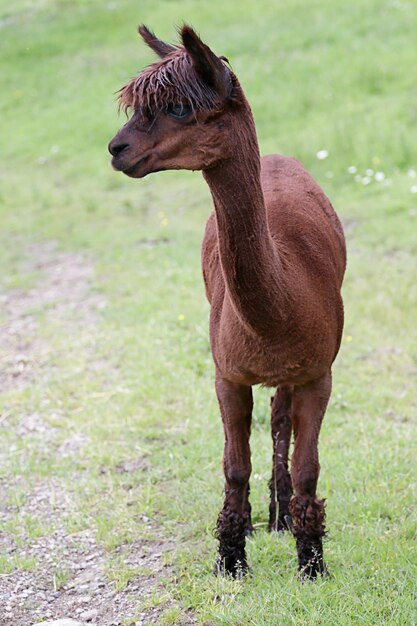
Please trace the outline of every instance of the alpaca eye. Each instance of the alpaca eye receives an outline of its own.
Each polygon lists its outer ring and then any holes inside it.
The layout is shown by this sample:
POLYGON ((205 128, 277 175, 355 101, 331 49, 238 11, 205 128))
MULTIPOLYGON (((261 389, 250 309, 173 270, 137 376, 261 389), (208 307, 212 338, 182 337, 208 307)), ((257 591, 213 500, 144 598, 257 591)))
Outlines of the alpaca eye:
POLYGON ((171 105, 167 110, 167 115, 178 119, 182 119, 188 116, 191 112, 191 108, 189 105, 183 104, 179 104, 177 105, 171 105))
POLYGON ((139 107, 135 108, 134 115, 142 122, 151 122, 153 118, 152 113, 148 110, 143 109, 145 108, 139 106, 139 107))

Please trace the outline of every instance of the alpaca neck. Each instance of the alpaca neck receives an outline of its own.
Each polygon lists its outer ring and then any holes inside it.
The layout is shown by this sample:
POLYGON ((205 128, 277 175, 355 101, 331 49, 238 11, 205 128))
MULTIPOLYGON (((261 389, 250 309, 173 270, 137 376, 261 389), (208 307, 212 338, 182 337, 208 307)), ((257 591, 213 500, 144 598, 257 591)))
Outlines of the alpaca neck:
POLYGON ((243 323, 256 334, 270 336, 274 334, 286 317, 286 308, 283 301, 285 290, 278 251, 272 240, 268 226, 265 203, 260 180, 260 157, 255 128, 249 105, 247 103, 232 119, 236 125, 234 136, 236 143, 233 147, 233 156, 218 166, 204 171, 204 176, 211 190, 215 208, 221 266, 227 290, 235 311, 243 323))

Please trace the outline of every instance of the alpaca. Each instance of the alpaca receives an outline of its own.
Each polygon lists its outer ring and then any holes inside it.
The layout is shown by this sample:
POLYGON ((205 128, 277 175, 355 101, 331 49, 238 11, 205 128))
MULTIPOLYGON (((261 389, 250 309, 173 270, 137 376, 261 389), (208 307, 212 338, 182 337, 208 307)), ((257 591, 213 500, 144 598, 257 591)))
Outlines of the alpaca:
POLYGON ((248 569, 245 547, 246 536, 252 531, 249 498, 252 386, 259 384, 277 389, 272 401, 271 427, 273 444, 273 460, 269 522, 270 532, 290 529, 295 537, 300 575, 309 579, 326 572, 321 541, 325 533, 324 501, 316 496, 319 472, 318 447, 319 432, 331 391, 331 367, 339 349, 343 326, 343 305, 340 291, 346 264, 346 251, 342 226, 326 195, 296 159, 274 154, 260 158, 253 114, 238 81, 224 57, 217 57, 188 25, 181 29, 182 45, 172 46, 160 40, 143 25, 138 32, 160 59, 131 80, 119 91, 119 104, 126 112, 131 108, 134 114, 109 143, 113 168, 135 178, 170 169, 201 170, 213 196, 214 210, 208 219, 202 249, 202 265, 207 297, 210 303, 210 339, 216 374, 215 384, 225 435, 224 455, 225 493, 224 505, 218 517, 216 533, 220 545, 214 573, 241 577, 248 569), (290 474, 288 458, 291 433, 295 434, 290 474))

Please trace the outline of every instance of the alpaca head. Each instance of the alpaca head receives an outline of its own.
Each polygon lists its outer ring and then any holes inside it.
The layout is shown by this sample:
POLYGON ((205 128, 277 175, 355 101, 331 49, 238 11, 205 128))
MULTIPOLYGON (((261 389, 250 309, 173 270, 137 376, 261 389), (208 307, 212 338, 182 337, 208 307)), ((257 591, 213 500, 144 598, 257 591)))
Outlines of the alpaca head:
POLYGON ((207 47, 190 27, 184 26, 181 31, 182 46, 172 46, 158 39, 144 26, 140 26, 139 31, 143 39, 161 59, 147 68, 140 74, 131 80, 120 90, 119 101, 121 109, 134 111, 131 119, 122 127, 109 144, 113 167, 132 177, 141 178, 152 172, 174 169, 205 170, 219 164, 230 156, 231 142, 233 134, 232 111, 235 101, 235 91, 239 88, 236 79, 224 62, 207 47))

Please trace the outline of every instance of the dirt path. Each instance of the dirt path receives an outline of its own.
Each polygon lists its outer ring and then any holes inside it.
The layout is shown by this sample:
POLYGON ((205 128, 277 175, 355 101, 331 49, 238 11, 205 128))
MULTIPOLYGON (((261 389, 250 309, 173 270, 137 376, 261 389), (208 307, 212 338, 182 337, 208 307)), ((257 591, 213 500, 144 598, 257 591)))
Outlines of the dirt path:
MULTIPOLYGON (((163 564, 163 555, 174 547, 159 537, 158 529, 152 529, 153 540, 119 546, 112 554, 131 570, 145 572, 135 576, 121 591, 105 572, 108 555, 96 540, 94 528, 68 535, 64 521, 75 509, 71 496, 60 482, 52 476, 40 479, 29 491, 22 476, 7 475, 7 457, 13 450, 1 451, 0 502, 9 504, 0 506, 0 554, 26 565, 0 576, 0 626, 27 626, 46 619, 70 618, 98 626, 158 624, 160 615, 167 607, 166 602, 154 609, 140 610, 152 595, 162 592, 162 579, 172 577, 173 572, 163 564), (35 520, 40 529, 48 527, 50 533, 34 532, 26 537, 16 537, 12 524, 15 518, 35 520), (12 490, 26 494, 23 501, 11 504, 7 496, 12 490)), ((52 242, 29 246, 21 272, 29 274, 39 273, 36 284, 28 290, 0 291, 0 302, 3 312, 3 323, 0 327, 0 391, 5 392, 37 386, 50 367, 50 346, 39 336, 35 309, 62 321, 65 325, 77 323, 94 331, 100 312, 106 305, 105 299, 92 293, 93 267, 91 258, 83 253, 60 253, 52 242)), ((47 455, 54 446, 55 431, 40 412, 24 416, 16 422, 14 418, 15 408, 11 402, 0 416, 1 427, 18 439, 30 441, 30 445, 42 446, 43 453, 47 455)), ((59 452, 63 455, 75 455, 88 443, 82 433, 77 433, 60 445, 59 452)), ((191 618, 183 624, 197 623, 191 618)))

